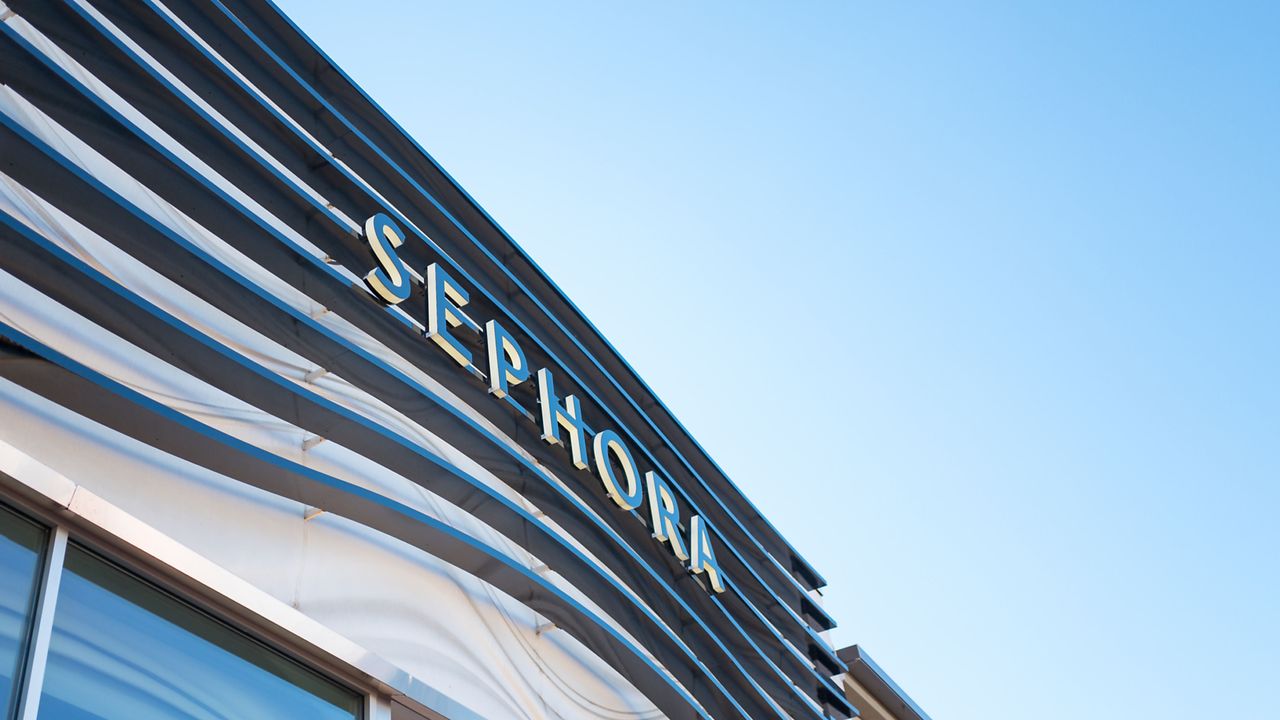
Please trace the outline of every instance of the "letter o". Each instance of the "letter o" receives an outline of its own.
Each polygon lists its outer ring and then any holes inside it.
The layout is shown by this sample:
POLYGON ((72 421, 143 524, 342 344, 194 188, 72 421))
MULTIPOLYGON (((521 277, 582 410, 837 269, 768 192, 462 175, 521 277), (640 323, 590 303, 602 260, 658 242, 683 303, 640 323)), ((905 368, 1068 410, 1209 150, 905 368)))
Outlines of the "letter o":
POLYGON ((596 434, 593 441, 593 450, 596 471, 609 497, 623 510, 633 510, 641 504, 643 497, 643 490, 639 481, 639 473, 634 460, 619 434, 615 430, 606 429, 596 434), (610 455, 617 459, 618 463, 622 468, 625 481, 625 491, 619 485, 618 478, 613 465, 610 460, 610 455))

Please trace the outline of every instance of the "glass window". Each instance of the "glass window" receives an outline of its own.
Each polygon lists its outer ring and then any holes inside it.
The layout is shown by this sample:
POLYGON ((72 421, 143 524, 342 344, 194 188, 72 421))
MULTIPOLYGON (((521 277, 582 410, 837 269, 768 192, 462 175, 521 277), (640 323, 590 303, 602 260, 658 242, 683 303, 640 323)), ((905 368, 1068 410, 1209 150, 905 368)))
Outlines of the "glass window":
POLYGON ((12 717, 16 700, 16 680, 20 671, 31 624, 31 618, 40 564, 40 554, 46 535, 45 530, 0 506, 0 712, 0 717, 12 717))
POLYGON ((361 697, 333 683, 276 652, 84 550, 73 545, 68 550, 54 617, 54 625, 39 712, 40 720, 293 720, 352 720, 359 712, 361 697))

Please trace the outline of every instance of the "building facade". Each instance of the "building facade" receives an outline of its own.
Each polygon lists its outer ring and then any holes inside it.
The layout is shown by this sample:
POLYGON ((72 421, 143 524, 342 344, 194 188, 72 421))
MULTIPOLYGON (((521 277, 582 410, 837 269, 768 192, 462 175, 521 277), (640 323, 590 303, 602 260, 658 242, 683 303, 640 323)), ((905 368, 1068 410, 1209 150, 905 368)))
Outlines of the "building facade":
POLYGON ((918 712, 901 691, 858 674, 868 663, 828 644, 834 621, 821 606, 822 576, 772 527, 577 308, 451 177, 268 0, 3 0, 0 11, 0 575, 0 708, 22 720, 194 718, 848 718, 877 702, 883 718, 918 712))

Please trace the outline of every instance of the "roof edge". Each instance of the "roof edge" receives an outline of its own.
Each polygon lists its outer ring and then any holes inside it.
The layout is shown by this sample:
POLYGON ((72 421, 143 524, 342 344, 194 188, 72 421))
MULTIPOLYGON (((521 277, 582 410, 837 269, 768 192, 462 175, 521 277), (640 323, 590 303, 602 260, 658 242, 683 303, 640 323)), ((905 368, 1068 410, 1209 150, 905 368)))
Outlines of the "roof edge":
POLYGON ((848 674, 861 685, 879 702, 900 718, 907 720, 932 720, 899 685, 858 645, 851 645, 837 651, 837 656, 848 665, 848 674))

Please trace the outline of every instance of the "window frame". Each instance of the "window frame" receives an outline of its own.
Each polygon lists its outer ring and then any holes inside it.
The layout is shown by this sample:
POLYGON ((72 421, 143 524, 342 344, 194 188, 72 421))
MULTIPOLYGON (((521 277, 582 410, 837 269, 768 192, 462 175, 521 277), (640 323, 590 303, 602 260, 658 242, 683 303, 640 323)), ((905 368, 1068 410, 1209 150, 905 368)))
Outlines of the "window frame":
POLYGON ((48 565, 54 560, 56 530, 50 524, 36 517, 26 509, 0 498, 0 510, 34 526, 43 536, 37 553, 34 582, 27 600, 29 614, 22 629, 18 647, 20 651, 14 670, 12 681, 12 694, 0 709, 5 719, 23 717, 23 710, 26 700, 27 678, 31 676, 37 655, 35 648, 38 634, 42 598, 46 597, 45 586, 48 565))

